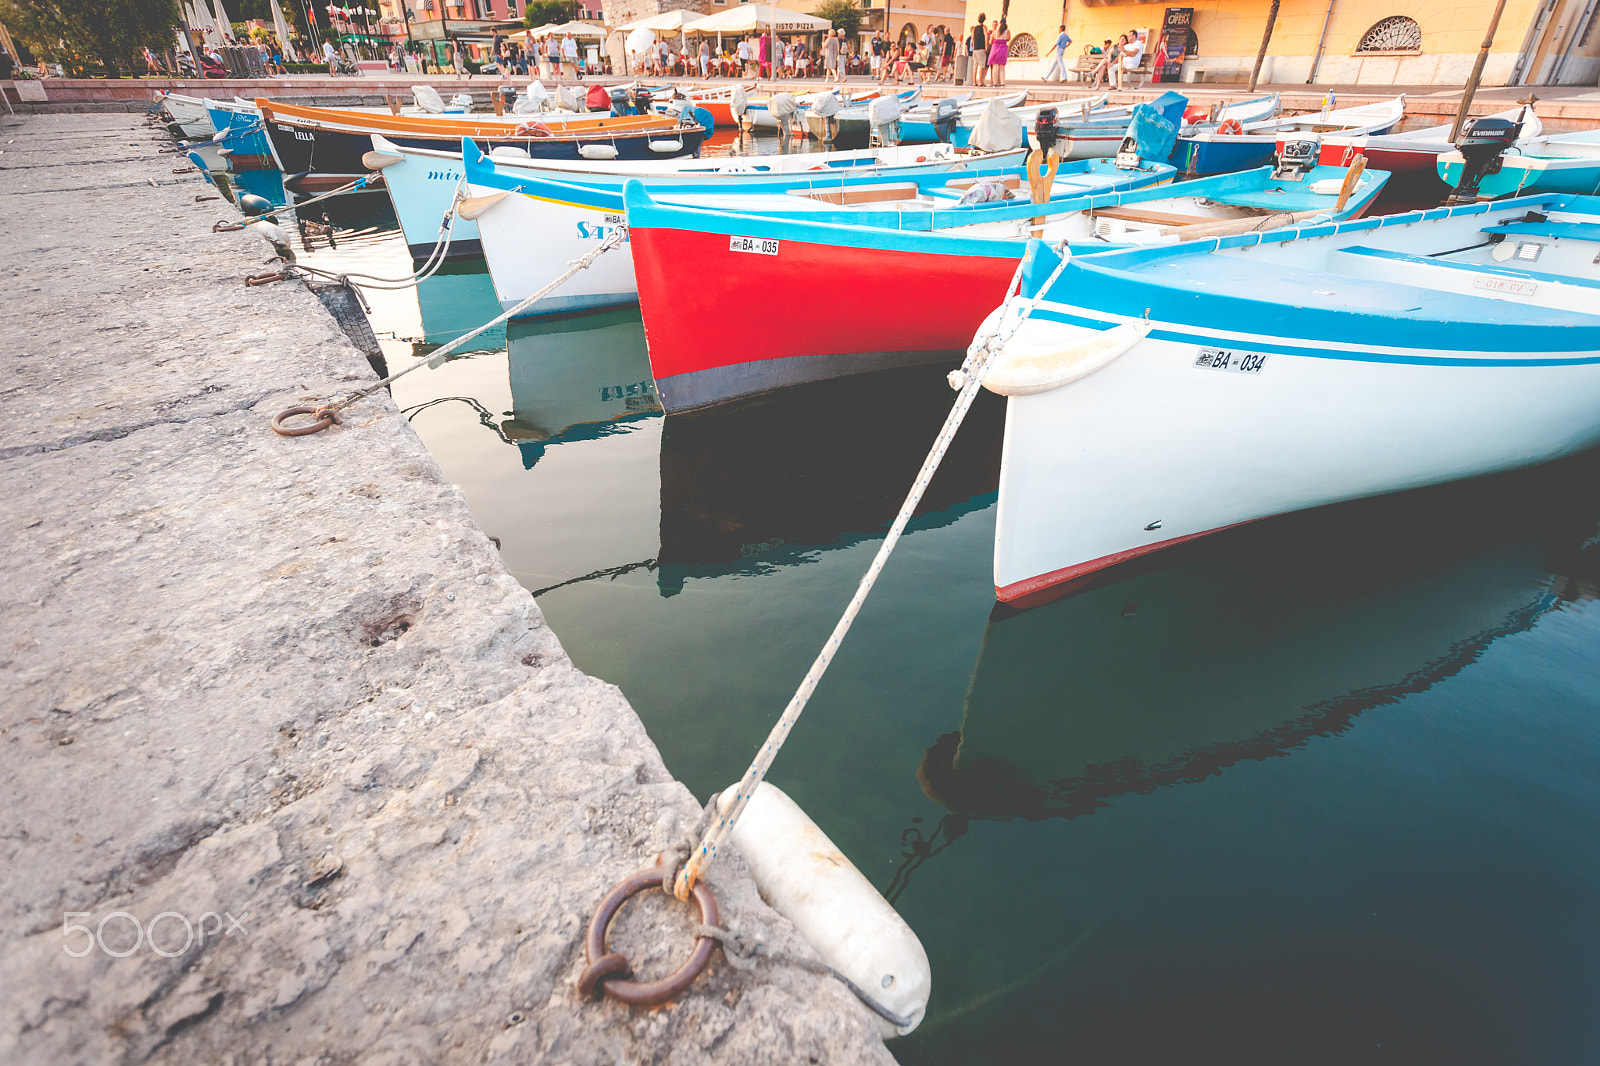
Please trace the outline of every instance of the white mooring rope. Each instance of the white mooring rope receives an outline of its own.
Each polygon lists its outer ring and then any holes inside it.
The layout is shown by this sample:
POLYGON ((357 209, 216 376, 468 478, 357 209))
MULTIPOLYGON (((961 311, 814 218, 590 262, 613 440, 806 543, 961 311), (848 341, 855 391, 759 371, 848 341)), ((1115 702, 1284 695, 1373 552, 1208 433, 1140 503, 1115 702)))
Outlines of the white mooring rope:
POLYGON ((974 400, 992 358, 1000 353, 1071 260, 1064 247, 1062 260, 1034 298, 1022 301, 1015 321, 1007 329, 1005 312, 1019 285, 1024 264, 1020 264, 1007 287, 1001 313, 990 332, 976 336, 969 347, 959 375, 952 375, 952 383, 959 383, 959 393, 884 540, 839 621, 739 783, 733 800, 721 810, 720 816, 693 847, 688 859, 672 878, 664 880, 678 900, 687 900, 693 887, 716 857, 782 746, 856 618, 974 400))

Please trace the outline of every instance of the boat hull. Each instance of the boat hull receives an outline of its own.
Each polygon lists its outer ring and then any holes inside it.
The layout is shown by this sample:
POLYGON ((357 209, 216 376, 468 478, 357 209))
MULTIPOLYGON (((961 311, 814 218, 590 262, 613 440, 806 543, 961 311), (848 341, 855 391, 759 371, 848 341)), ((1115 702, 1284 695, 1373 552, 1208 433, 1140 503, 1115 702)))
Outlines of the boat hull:
MULTIPOLYGON (((1600 159, 1520 157, 1509 154, 1503 158, 1501 169, 1495 173, 1484 176, 1479 184, 1479 199, 1494 199, 1535 193, 1568 192, 1590 195, 1600 188, 1600 159)), ((1462 167, 1460 153, 1451 152, 1437 157, 1437 174, 1443 182, 1453 188, 1460 184, 1462 167)))
MULTIPOLYGON (((1600 444, 1600 319, 1578 310, 1585 290, 1542 281, 1533 286, 1487 268, 1480 274, 1418 255, 1373 252, 1357 242, 1394 218, 1353 223, 1342 240, 1352 256, 1373 263, 1369 273, 1296 273, 1288 256, 1247 267, 1249 257, 1173 251, 1157 281, 1154 267, 1116 268, 1115 254, 1074 261, 1028 324, 1047 333, 1052 348, 1092 338, 1113 322, 1139 321, 1140 308, 1153 307, 1151 333, 1106 367, 1054 392, 1009 398, 997 520, 994 580, 998 599, 1027 606, 1076 586, 1101 570, 1207 534, 1274 515, 1540 463, 1600 444), (1206 276, 1203 293, 1181 278, 1206 276), (1092 302, 1065 298, 1092 289, 1092 302), (1422 288, 1418 271, 1434 274, 1422 288)), ((1426 232, 1402 230, 1386 240, 1418 251, 1457 246, 1484 223, 1482 207, 1430 244, 1426 232)), ((1343 254, 1306 241, 1303 255, 1343 254)))
POLYGON ((894 367, 959 361, 978 324, 1002 296, 1022 253, 1022 245, 996 247, 993 256, 962 254, 909 254, 888 234, 861 232, 855 248, 795 240, 781 221, 741 216, 705 220, 710 232, 645 223, 629 203, 635 271, 653 373, 663 407, 669 413, 702 408, 790 386, 894 367), (806 279, 829 279, 816 308, 797 311, 782 296, 806 279), (737 251, 747 238, 777 247, 772 254, 737 251), (686 283, 686 278, 718 278, 712 287, 686 283))

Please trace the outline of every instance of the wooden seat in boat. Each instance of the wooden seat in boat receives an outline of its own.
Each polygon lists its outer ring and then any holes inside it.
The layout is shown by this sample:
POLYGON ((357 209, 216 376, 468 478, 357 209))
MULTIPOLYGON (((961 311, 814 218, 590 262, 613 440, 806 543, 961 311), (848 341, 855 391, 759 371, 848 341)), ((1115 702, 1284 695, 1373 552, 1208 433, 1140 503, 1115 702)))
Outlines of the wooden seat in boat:
POLYGON ((789 194, 841 205, 845 205, 915 199, 919 191, 916 183, 895 183, 856 187, 788 190, 789 194))
POLYGON ((964 192, 980 181, 992 182, 998 181, 1008 189, 1019 190, 1022 184, 1022 180, 1020 176, 1011 175, 999 179, 991 178, 971 178, 955 179, 947 182, 945 188, 964 192))
POLYGON ((1092 212, 1095 217, 1168 226, 1184 226, 1202 223, 1208 223, 1229 220, 1224 216, 1211 216, 1162 211, 1135 207, 1113 207, 1109 208, 1096 209, 1092 212))

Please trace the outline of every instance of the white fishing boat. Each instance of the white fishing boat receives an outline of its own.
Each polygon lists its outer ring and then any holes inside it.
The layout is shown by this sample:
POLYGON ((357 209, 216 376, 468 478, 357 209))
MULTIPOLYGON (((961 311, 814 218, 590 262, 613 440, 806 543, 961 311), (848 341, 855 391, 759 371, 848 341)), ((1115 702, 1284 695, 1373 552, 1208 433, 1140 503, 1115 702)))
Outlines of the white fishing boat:
POLYGON ((160 95, 162 107, 184 139, 199 140, 212 138, 216 131, 208 111, 210 100, 168 92, 160 95))
POLYGON ((1247 169, 1267 164, 1280 140, 1331 135, 1386 134, 1404 118, 1405 98, 1403 94, 1392 99, 1350 108, 1324 110, 1296 116, 1267 118, 1258 121, 1224 120, 1219 125, 1183 131, 1176 144, 1170 161, 1184 173, 1203 175, 1247 169))
MULTIPOLYGON (((984 381, 1009 397, 994 556, 996 594, 1002 601, 1033 603, 1113 565, 1217 531, 1273 515, 1543 462, 1600 443, 1599 215, 1584 197, 1554 194, 1075 258, 1047 285, 1058 261, 1047 245, 1031 244, 1021 294, 1039 302, 984 381)), ((1023 301, 1002 305, 1015 317, 1023 301)))
MULTIPOLYGON (((798 210, 828 211, 836 199, 899 195, 909 188, 946 189, 953 180, 1020 174, 1021 152, 969 160, 949 152, 906 166, 804 170, 797 172, 678 172, 646 176, 611 173, 552 175, 510 160, 487 157, 468 141, 465 177, 468 211, 476 217, 481 247, 503 306, 512 307, 561 272, 568 262, 593 250, 625 221, 624 184, 641 181, 666 195, 700 193, 707 202, 728 206, 765 193, 798 210)), ((638 299, 633 256, 626 250, 603 256, 526 313, 543 314, 628 303, 638 299)), ((714 274, 696 274, 692 263, 676 264, 686 292, 714 274)), ((1101 176, 1103 187, 1133 182, 1137 176, 1101 176)), ((954 203, 961 191, 950 189, 947 201, 954 203)), ((773 157, 755 157, 747 162, 760 163, 773 157)))
MULTIPOLYGON (((532 160, 511 149, 496 149, 489 154, 504 174, 601 185, 618 193, 626 179, 673 176, 685 185, 710 188, 735 175, 747 184, 759 185, 763 176, 777 180, 804 174, 808 179, 843 174, 858 175, 938 165, 961 166, 960 157, 951 145, 928 145, 848 151, 743 157, 679 157, 644 160, 532 160)), ((440 222, 461 190, 463 171, 461 153, 400 146, 378 134, 371 137, 375 164, 381 165, 394 210, 413 256, 426 257, 439 239, 440 222)), ((456 218, 449 254, 453 258, 482 254, 477 223, 472 219, 456 218)))

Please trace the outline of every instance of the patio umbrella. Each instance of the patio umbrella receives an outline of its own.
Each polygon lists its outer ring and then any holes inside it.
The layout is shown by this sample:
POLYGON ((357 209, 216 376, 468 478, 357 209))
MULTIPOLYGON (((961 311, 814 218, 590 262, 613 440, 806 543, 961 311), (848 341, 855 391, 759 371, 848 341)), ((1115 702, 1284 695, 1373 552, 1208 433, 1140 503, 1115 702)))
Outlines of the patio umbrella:
POLYGON ((226 43, 226 36, 231 34, 231 23, 223 7, 222 0, 214 0, 218 33, 225 38, 221 43, 226 43))
POLYGON ((676 32, 680 35, 680 52, 686 49, 685 37, 687 25, 698 21, 702 16, 692 11, 675 10, 663 12, 634 21, 618 28, 623 31, 645 31, 676 32))
MULTIPOLYGON (((720 35, 725 32, 746 33, 767 28, 773 33, 773 51, 777 51, 777 35, 781 33, 809 33, 831 29, 832 24, 830 20, 773 5, 749 3, 692 21, 685 29, 690 32, 720 35)), ((772 71, 776 71, 777 56, 769 57, 772 71)))

